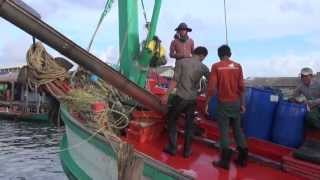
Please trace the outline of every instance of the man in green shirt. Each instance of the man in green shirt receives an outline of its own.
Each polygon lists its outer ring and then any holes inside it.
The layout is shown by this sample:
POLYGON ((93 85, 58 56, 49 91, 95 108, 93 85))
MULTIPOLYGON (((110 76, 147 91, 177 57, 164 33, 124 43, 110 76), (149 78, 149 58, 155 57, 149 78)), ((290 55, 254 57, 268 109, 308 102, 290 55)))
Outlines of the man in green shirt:
POLYGON ((184 150, 183 156, 186 158, 191 155, 191 144, 193 133, 193 124, 194 114, 196 106, 196 100, 198 93, 198 88, 200 79, 204 76, 208 77, 209 71, 208 67, 201 62, 206 57, 208 53, 206 47, 198 47, 192 52, 192 57, 179 60, 176 64, 174 72, 174 76, 171 82, 168 90, 166 95, 162 98, 162 102, 165 104, 167 103, 169 94, 176 88, 176 95, 172 99, 168 114, 167 115, 167 123, 169 140, 168 144, 163 151, 171 155, 175 155, 177 150, 177 133, 176 124, 177 120, 181 113, 185 113, 186 117, 185 133, 184 150))

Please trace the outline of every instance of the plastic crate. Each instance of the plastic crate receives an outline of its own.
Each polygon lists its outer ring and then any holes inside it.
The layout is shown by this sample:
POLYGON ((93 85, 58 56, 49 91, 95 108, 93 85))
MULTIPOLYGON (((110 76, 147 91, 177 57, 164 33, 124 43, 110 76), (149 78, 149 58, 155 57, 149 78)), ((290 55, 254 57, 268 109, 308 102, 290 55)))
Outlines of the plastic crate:
POLYGON ((144 126, 140 124, 142 123, 130 122, 129 127, 127 131, 127 138, 131 139, 139 143, 145 143, 145 142, 154 140, 161 136, 161 135, 164 131, 164 123, 155 123, 151 125, 147 126, 144 126))

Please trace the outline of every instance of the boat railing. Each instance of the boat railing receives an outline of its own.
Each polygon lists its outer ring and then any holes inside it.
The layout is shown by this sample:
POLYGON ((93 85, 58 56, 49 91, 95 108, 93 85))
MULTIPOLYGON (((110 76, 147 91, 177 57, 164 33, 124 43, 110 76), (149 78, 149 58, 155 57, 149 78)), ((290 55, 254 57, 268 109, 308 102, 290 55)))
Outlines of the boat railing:
POLYGON ((0 100, 0 107, 8 108, 11 112, 18 112, 31 113, 35 113, 37 114, 47 112, 49 108, 49 104, 47 103, 41 103, 40 107, 38 102, 28 102, 28 106, 26 106, 26 103, 21 101, 6 101, 0 100))
POLYGON ((4 73, 15 72, 19 72, 21 68, 19 67, 12 67, 10 68, 4 68, 0 69, 0 74, 4 73))

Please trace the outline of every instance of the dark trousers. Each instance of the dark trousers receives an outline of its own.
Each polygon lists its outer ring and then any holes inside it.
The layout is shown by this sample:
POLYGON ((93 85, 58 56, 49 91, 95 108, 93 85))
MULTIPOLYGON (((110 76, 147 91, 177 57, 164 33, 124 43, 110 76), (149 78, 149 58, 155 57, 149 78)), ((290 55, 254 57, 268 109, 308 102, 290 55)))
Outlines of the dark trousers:
POLYGON ((185 139, 184 146, 185 150, 187 150, 191 148, 191 144, 193 135, 193 126, 194 114, 196 107, 196 100, 187 100, 183 99, 178 96, 174 96, 170 102, 171 106, 170 105, 169 111, 167 115, 167 122, 169 141, 169 148, 173 150, 175 150, 177 146, 177 127, 176 129, 177 120, 181 114, 181 113, 185 113, 186 117, 185 126, 185 139))
POLYGON ((311 109, 311 111, 306 114, 306 122, 307 126, 313 128, 320 129, 320 107, 315 108, 311 109))
POLYGON ((235 138, 237 146, 241 148, 247 148, 246 138, 245 137, 243 133, 241 128, 240 111, 240 102, 226 103, 222 102, 218 102, 217 111, 217 118, 220 134, 220 145, 221 149, 228 149, 229 147, 229 127, 230 123, 233 130, 234 138, 235 138))

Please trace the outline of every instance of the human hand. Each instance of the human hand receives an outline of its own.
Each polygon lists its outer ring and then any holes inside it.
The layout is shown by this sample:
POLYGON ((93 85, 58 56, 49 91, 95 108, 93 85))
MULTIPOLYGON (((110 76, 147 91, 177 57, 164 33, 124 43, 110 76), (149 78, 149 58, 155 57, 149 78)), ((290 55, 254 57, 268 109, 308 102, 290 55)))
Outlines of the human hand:
POLYGON ((291 103, 297 103, 296 99, 292 97, 287 100, 291 103))
POLYGON ((294 98, 290 98, 287 100, 291 103, 302 104, 307 104, 307 101, 306 100, 302 100, 302 101, 298 99, 294 98))
POLYGON ((309 101, 305 101, 305 104, 311 109, 313 109, 316 105, 316 103, 314 101, 310 100, 309 101))
POLYGON ((244 105, 241 105, 240 108, 240 113, 245 113, 246 109, 244 105))
POLYGON ((204 111, 206 115, 209 115, 208 106, 207 102, 205 106, 205 111, 204 111))
POLYGON ((162 104, 167 104, 168 102, 168 96, 166 93, 165 95, 160 98, 162 99, 160 99, 162 104))

